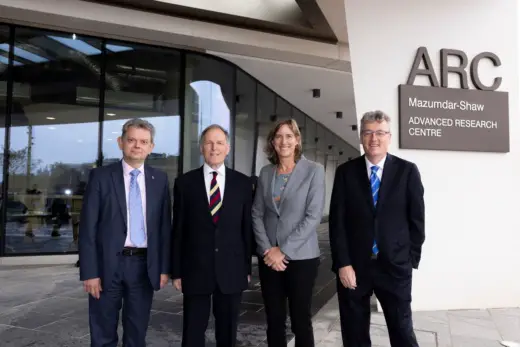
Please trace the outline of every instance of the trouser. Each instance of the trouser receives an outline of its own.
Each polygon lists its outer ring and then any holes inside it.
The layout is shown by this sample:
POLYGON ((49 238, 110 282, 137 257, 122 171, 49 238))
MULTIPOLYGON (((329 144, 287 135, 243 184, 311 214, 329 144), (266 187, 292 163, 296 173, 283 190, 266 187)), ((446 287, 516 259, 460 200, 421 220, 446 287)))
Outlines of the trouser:
POLYGON ((262 259, 259 259, 259 272, 267 322, 267 342, 269 347, 276 347, 287 346, 286 330, 287 302, 288 301, 291 324, 291 329, 295 336, 295 347, 313 347, 315 344, 312 324, 311 307, 314 286, 319 264, 319 257, 314 259, 289 261, 286 270, 281 272, 276 271, 267 266, 262 259))
POLYGON ((116 347, 118 343, 118 335, 117 331, 119 320, 119 314, 122 307, 123 347, 144 347, 154 292, 148 276, 146 254, 130 256, 120 255, 118 269, 114 275, 112 283, 101 283, 102 289, 100 299, 96 299, 89 295, 89 318, 91 337, 91 347, 116 347))
POLYGON ((212 295, 183 295, 183 328, 182 347, 205 347, 205 333, 208 326, 211 304, 213 304, 213 314, 215 318, 215 334, 217 347, 232 347, 236 346, 238 319, 242 293, 230 294, 223 294, 217 288, 212 295))
POLYGON ((382 269, 377 260, 372 260, 368 274, 356 274, 357 288, 353 290, 344 287, 337 277, 337 289, 339 305, 343 345, 347 347, 371 347, 370 330, 370 298, 374 292, 381 305, 387 325, 390 341, 392 347, 419 347, 413 328, 411 308, 411 295, 412 275, 405 278, 394 278, 382 269))

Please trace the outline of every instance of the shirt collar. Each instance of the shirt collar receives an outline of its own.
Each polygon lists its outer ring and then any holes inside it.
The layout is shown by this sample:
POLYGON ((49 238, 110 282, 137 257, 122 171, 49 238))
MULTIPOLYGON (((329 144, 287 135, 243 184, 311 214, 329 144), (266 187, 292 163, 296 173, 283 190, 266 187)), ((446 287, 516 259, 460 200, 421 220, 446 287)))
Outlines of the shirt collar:
POLYGON ((212 168, 206 163, 204 163, 203 167, 205 177, 206 176, 215 171, 216 171, 219 176, 221 176, 225 177, 225 165, 223 164, 217 169, 216 170, 212 168))
MULTIPOLYGON (((130 173, 135 169, 127 163, 126 163, 124 159, 123 158, 122 163, 124 175, 130 175, 130 173)), ((143 165, 137 169, 141 172, 141 175, 144 175, 144 163, 143 165)))
POLYGON ((370 162, 366 156, 365 155, 365 159, 366 165, 368 170, 371 170, 371 167, 375 165, 379 167, 379 169, 383 169, 387 156, 384 157, 379 163, 375 163, 375 164, 370 162))

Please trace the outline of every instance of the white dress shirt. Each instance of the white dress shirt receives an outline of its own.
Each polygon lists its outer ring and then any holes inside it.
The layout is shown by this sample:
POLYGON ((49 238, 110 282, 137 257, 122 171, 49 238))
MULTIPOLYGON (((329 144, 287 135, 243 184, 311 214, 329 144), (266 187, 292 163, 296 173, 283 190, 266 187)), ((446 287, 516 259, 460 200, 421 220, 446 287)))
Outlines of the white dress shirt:
POLYGON ((366 156, 365 155, 365 159, 369 180, 372 173, 372 171, 371 167, 375 165, 379 167, 379 169, 376 174, 381 182, 382 179, 383 171, 385 162, 386 160, 386 156, 378 163, 376 164, 372 163, 368 160, 366 156))
POLYGON ((212 173, 216 171, 217 175, 216 179, 219 186, 221 201, 223 201, 224 195, 225 182, 226 172, 225 165, 223 164, 216 170, 211 168, 208 164, 204 163, 203 168, 204 178, 207 196, 208 198, 208 204, 210 200, 210 192, 211 182, 213 178, 213 174, 212 173))
MULTIPOLYGON (((129 165, 123 160, 122 161, 124 178, 125 192, 127 211, 127 235, 125 243, 125 247, 137 247, 137 246, 132 243, 130 233, 130 222, 129 199, 129 195, 131 175, 130 173, 135 169, 129 165)), ((137 181, 139 186, 141 197, 143 214, 145 231, 145 235, 147 235, 146 214, 146 195, 145 178, 145 174, 144 165, 137 169, 141 172, 137 177, 137 181)), ((147 249, 147 236, 145 239, 144 245, 138 247, 147 249)))

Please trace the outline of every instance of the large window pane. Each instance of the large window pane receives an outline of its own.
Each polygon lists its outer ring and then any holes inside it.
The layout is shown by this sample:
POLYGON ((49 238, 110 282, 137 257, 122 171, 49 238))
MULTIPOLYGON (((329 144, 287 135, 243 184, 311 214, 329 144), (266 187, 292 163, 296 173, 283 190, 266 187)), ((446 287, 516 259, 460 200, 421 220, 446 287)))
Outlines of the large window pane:
POLYGON ((308 159, 314 161, 316 160, 316 154, 317 144, 316 140, 317 134, 317 124, 314 120, 307 116, 305 123, 305 135, 303 144, 304 156, 308 159))
MULTIPOLYGON (((9 42, 9 27, 0 25, 0 47, 4 48, 0 52, 0 149, 1 147, 0 156, 0 211, 2 211, 4 200, 2 196, 3 188, 3 163, 5 151, 4 145, 5 141, 5 124, 6 118, 7 84, 8 60, 10 47, 9 42)), ((15 202, 12 204, 11 200, 7 200, 7 207, 10 212, 18 206, 20 205, 15 202)), ((4 244, 1 242, 4 238, 4 227, 0 225, 0 247, 4 244)), ((3 247, 0 251, 0 255, 3 251, 3 247)))
MULTIPOLYGON (((234 136, 231 132, 231 114, 235 99, 233 88, 235 83, 234 76, 235 68, 224 62, 194 54, 187 54, 186 59, 186 87, 184 137, 184 149, 183 168, 185 172, 203 165, 203 159, 200 153, 199 138, 203 130, 211 124, 219 124, 230 133, 230 137, 234 136)), ((232 150, 226 160, 226 166, 233 166, 232 150)))
POLYGON ((277 117, 277 121, 286 120, 291 118, 291 107, 289 103, 280 97, 277 97, 276 113, 277 117))
POLYGON ((258 83, 257 92, 257 127, 258 135, 257 142, 256 167, 255 175, 259 175, 261 168, 269 163, 264 152, 267 138, 269 132, 274 125, 276 112, 275 106, 276 95, 264 86, 258 83))
POLYGON ((303 144, 305 141, 305 134, 306 136, 305 127, 305 120, 306 116, 304 113, 297 109, 293 107, 292 110, 292 118, 297 122, 299 129, 301 133, 301 138, 303 144))
POLYGON ((276 97, 274 93, 261 84, 258 84, 257 99, 257 117, 258 121, 262 124, 272 124, 274 117, 276 113, 275 106, 275 101, 276 97))
POLYGON ((40 253, 77 251, 77 240, 80 207, 89 172, 97 160, 98 148, 99 114, 98 103, 101 56, 100 41, 72 34, 68 35, 31 29, 17 28, 15 32, 14 58, 18 63, 14 65, 13 72, 14 83, 8 190, 8 199, 14 206, 9 208, 6 229, 6 253, 40 253))
POLYGON ((325 165, 325 159, 327 148, 327 137, 326 128, 322 126, 324 125, 318 123, 317 126, 317 136, 318 138, 316 156, 316 161, 322 164, 323 165, 325 165))
POLYGON ((249 176, 252 174, 254 147, 255 143, 254 139, 255 131, 255 114, 256 82, 250 77, 241 71, 237 71, 237 87, 235 131, 235 142, 234 146, 235 154, 235 169, 249 176))
POLYGON ((168 174, 171 187, 178 173, 180 150, 180 118, 179 114, 180 68, 180 54, 174 50, 109 41, 106 46, 106 87, 104 109, 103 140, 103 166, 121 160, 122 154, 117 144, 117 137, 121 136, 122 127, 125 122, 132 118, 142 118, 153 124, 156 130, 154 150, 147 159, 147 164, 164 171, 168 174))

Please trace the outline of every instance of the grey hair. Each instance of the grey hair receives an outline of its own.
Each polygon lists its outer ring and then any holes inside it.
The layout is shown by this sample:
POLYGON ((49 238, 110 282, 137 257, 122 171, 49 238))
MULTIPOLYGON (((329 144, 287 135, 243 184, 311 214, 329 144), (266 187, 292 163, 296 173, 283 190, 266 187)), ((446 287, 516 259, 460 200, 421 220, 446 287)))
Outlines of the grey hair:
POLYGON ((382 111, 378 110, 374 110, 376 111, 371 111, 364 113, 360 122, 361 123, 361 127, 360 131, 362 132, 364 129, 366 123, 378 122, 379 123, 386 122, 390 125, 391 119, 387 114, 382 111))
POLYGON ((202 145, 203 145, 205 136, 210 130, 217 129, 221 131, 225 134, 226 140, 226 141, 229 145, 230 142, 230 139, 229 132, 221 126, 217 124, 212 124, 205 128, 202 132, 199 139, 199 144, 202 145))
POLYGON ((151 136, 151 142, 154 143, 155 131, 155 127, 149 122, 145 120, 138 118, 134 118, 129 120, 123 125, 122 130, 122 138, 124 138, 126 134, 131 127, 147 130, 150 132, 151 136))

